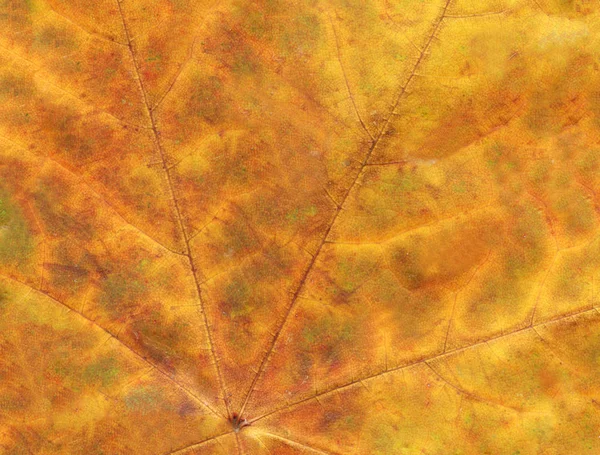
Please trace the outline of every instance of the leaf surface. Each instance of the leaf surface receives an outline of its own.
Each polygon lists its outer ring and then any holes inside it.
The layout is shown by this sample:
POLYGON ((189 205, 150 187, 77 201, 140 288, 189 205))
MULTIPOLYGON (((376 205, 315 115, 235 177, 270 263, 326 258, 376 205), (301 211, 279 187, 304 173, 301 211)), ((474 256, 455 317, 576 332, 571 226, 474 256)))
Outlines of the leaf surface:
POLYGON ((600 264, 599 8, 590 1, 527 0, 211 1, 165 0, 4 0, 0 6, 0 448, 7 454, 545 454, 579 454, 600 452, 600 314, 597 308, 600 264))

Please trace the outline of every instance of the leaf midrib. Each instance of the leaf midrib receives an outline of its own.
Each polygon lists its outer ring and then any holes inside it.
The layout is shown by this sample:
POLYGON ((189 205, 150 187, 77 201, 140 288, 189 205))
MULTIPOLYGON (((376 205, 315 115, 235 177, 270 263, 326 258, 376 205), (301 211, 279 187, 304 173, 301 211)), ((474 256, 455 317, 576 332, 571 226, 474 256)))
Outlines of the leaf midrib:
POLYGON ((150 120, 154 139, 157 148, 159 152, 163 168, 166 176, 170 194, 172 199, 180 232, 183 238, 185 249, 184 255, 187 257, 194 282, 198 300, 200 304, 200 310, 210 350, 212 363, 215 365, 220 392, 226 408, 228 420, 231 420, 231 414, 229 406, 225 384, 222 375, 211 334, 205 309, 205 305, 193 256, 191 251, 190 240, 182 218, 181 212, 178 201, 175 194, 171 170, 167 165, 165 153, 157 128, 153 110, 148 100, 147 92, 140 74, 139 68, 130 34, 121 5, 122 0, 116 0, 119 12, 127 42, 127 46, 131 57, 135 73, 135 77, 138 83, 142 96, 143 102, 150 120))

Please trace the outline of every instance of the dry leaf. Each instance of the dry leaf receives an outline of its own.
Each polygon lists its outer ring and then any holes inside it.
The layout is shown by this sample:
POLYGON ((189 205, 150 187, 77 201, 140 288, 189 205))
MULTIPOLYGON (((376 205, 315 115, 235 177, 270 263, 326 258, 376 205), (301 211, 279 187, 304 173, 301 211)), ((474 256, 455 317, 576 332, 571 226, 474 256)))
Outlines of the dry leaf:
POLYGON ((223 0, 2 0, 0 10, 0 446, 5 454, 186 454, 464 454, 551 455, 600 453, 600 315, 597 309, 600 282, 600 76, 600 8, 593 0, 223 0))

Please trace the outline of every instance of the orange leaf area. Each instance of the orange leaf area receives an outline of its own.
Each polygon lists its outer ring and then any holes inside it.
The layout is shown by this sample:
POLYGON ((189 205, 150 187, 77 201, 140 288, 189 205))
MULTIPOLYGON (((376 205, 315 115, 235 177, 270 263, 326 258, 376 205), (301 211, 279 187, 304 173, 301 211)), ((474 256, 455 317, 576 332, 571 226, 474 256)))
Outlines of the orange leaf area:
POLYGON ((4 0, 0 2, 0 454, 73 455, 372 455, 575 455, 600 453, 600 7, 592 0, 4 0))

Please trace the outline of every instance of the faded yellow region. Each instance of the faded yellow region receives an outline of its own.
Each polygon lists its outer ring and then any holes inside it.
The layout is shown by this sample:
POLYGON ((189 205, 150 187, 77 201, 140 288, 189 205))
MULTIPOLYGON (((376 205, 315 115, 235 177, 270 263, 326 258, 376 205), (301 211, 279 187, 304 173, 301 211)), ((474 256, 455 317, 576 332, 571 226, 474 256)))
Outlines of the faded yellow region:
POLYGON ((181 0, 5 0, 0 7, 0 452, 10 454, 270 455, 279 454, 579 455, 600 453, 600 316, 597 303, 600 289, 600 60, 600 8, 589 0, 307 0, 226 0, 221 2, 181 0))

